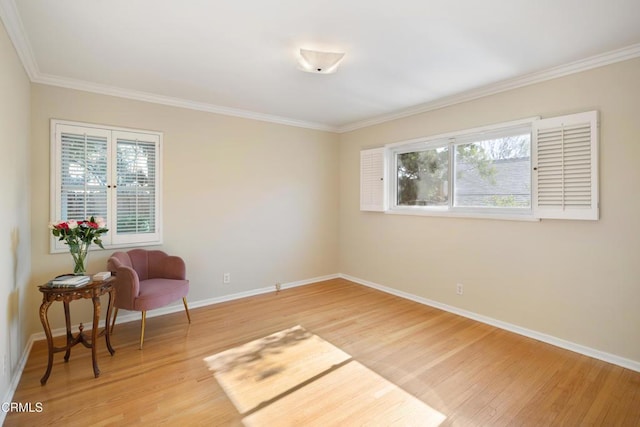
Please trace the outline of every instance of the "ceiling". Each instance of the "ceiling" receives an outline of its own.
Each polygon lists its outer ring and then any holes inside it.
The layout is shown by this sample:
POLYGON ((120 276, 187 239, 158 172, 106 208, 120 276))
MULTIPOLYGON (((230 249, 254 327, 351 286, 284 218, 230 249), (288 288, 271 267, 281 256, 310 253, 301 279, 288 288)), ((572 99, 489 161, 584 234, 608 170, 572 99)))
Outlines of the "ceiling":
POLYGON ((32 81, 244 117, 340 132, 520 86, 626 59, 640 56, 640 1, 636 0, 457 0, 324 0, 320 2, 293 0, 266 1, 262 0, 108 0, 0 0, 0 15, 32 81), (296 51, 300 48, 347 52, 336 74, 322 75, 301 72, 297 67, 296 51))

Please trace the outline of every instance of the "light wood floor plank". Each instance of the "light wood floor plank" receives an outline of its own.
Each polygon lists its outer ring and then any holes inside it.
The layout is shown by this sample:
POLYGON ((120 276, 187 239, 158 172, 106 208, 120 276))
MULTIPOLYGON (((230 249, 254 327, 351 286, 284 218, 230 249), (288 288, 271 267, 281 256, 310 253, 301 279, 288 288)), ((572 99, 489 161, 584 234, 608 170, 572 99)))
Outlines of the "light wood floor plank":
POLYGON ((65 364, 61 353, 55 355, 53 370, 48 383, 41 387, 39 380, 46 367, 46 346, 44 342, 35 343, 12 401, 19 402, 43 402, 43 413, 7 413, 5 426, 62 425, 71 426, 177 425, 228 426, 242 425, 243 419, 207 367, 204 358, 299 324, 350 355, 353 359, 446 416, 443 426, 492 425, 607 425, 640 426, 640 374, 480 323, 339 279, 314 284, 192 310, 192 325, 187 324, 184 312, 148 319, 144 350, 138 350, 139 321, 117 325, 111 340, 117 352, 111 357, 101 340, 98 351, 101 376, 93 379, 90 351, 77 347, 73 349, 69 363, 65 364))

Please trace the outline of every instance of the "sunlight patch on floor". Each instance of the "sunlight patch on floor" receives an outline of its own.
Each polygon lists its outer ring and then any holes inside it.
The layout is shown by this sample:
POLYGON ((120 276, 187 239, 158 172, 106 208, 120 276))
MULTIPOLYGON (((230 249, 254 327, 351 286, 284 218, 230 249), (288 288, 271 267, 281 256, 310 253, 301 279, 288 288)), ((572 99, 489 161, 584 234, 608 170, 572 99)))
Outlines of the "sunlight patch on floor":
POLYGON ((444 415, 351 358, 351 356, 298 325, 294 327, 208 357, 204 359, 216 378, 243 417, 243 423, 248 426, 285 425, 325 426, 330 425, 412 425, 437 426, 447 419, 444 415))

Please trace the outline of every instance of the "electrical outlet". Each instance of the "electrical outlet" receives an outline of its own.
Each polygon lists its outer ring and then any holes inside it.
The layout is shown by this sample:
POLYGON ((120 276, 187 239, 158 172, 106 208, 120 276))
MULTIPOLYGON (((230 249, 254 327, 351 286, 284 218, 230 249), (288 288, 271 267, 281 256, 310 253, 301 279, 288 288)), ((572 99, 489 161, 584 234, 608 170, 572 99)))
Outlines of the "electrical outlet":
POLYGON ((231 277, 230 273, 224 273, 223 276, 223 283, 225 284, 229 284, 231 281, 231 277))
POLYGON ((463 288, 463 284, 458 283, 456 286, 456 294, 461 295, 463 295, 464 290, 463 288))
POLYGON ((281 289, 281 283, 277 282, 275 285, 275 288, 278 293, 281 289))

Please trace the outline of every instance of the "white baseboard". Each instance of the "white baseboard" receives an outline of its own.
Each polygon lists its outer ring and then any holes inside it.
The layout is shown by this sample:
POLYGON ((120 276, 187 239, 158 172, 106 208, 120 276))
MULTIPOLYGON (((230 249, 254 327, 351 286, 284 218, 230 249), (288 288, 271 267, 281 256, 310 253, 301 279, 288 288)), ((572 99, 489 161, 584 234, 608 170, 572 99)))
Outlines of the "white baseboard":
MULTIPOLYGON (((275 292, 274 286, 270 286, 261 288, 203 300, 193 301, 188 301, 188 305, 190 309, 198 308, 225 302, 262 294, 271 292, 275 292)), ((311 284, 332 279, 339 278, 340 274, 334 274, 282 284, 281 289, 287 289, 311 284)), ((177 312, 184 311, 184 304, 180 303, 152 310, 147 312, 147 319, 177 312)), ((140 321, 141 317, 140 312, 119 310, 118 316, 116 320, 116 324, 120 324, 135 321, 140 321)), ((47 339, 43 331, 31 335, 30 342, 47 339)), ((52 330, 52 337, 63 336, 67 333, 65 327, 52 330)), ((92 322, 83 323, 84 330, 87 331, 92 328, 92 322)), ((79 324, 72 326, 72 330, 77 330, 79 324)))
MULTIPOLYGON (((8 389, 3 397, 2 403, 11 402, 18 385, 32 347, 34 342, 34 335, 30 336, 23 352, 13 375, 8 389)), ((2 426, 4 422, 7 412, 0 410, 0 426, 2 426)))
MULTIPOLYGON (((281 289, 287 289, 333 279, 340 278, 390 294, 481 322, 502 329, 581 354, 632 370, 640 372, 640 362, 628 359, 525 328, 462 309, 374 283, 369 281, 341 273, 282 284, 281 289)), ((30 336, 12 379, 9 389, 5 394, 3 402, 10 402, 15 392, 34 342, 46 338, 43 331, 30 336)), ((273 286, 261 288, 189 303, 190 308, 198 308, 276 291, 273 286)), ((148 318, 159 316, 184 310, 182 303, 150 311, 147 315, 148 318)), ((139 320, 141 315, 137 312, 126 312, 127 314, 119 315, 116 323, 119 324, 139 320)), ((66 334, 66 328, 58 328, 52 331, 52 336, 62 336, 66 334)), ((1 426, 7 413, 0 411, 0 424, 1 426)), ((92 322, 84 324, 85 331, 92 328, 92 322)), ((74 325, 72 329, 77 330, 78 325, 74 325)))
POLYGON ((635 371, 640 372, 640 362, 628 359, 588 347, 546 334, 525 328, 516 325, 442 303, 384 286, 359 278, 344 274, 339 274, 341 278, 403 298, 484 323, 505 330, 568 350, 626 368, 635 371))
MULTIPOLYGON (((5 394, 3 402, 10 402, 14 394, 27 361, 34 342, 46 339, 44 331, 35 333, 30 336, 22 354, 9 388, 5 394)), ((263 294, 276 291, 273 286, 261 288, 204 300, 188 302, 190 308, 198 308, 257 295, 263 294)), ((311 284, 323 281, 339 278, 340 274, 332 274, 293 282, 283 283, 280 289, 287 289, 311 284)), ((147 318, 156 317, 185 310, 182 303, 165 307, 147 312, 147 318)), ((120 324, 140 320, 141 316, 139 312, 133 312, 121 310, 116 320, 116 324, 120 324)), ((66 327, 53 329, 52 336, 56 337, 66 335, 66 327)), ((92 322, 83 323, 84 330, 87 331, 92 328, 92 322)), ((0 410, 0 425, 3 424, 6 413, 0 410)), ((72 330, 77 330, 79 325, 72 325, 72 330)))
MULTIPOLYGON (((189 306, 195 308, 207 306, 220 303, 234 300, 277 291, 273 286, 266 287, 219 297, 198 301, 194 303, 189 303, 189 306)), ((287 289, 311 284, 323 281, 334 279, 341 277, 340 274, 332 274, 294 282, 284 283, 281 285, 281 289, 287 289)))

